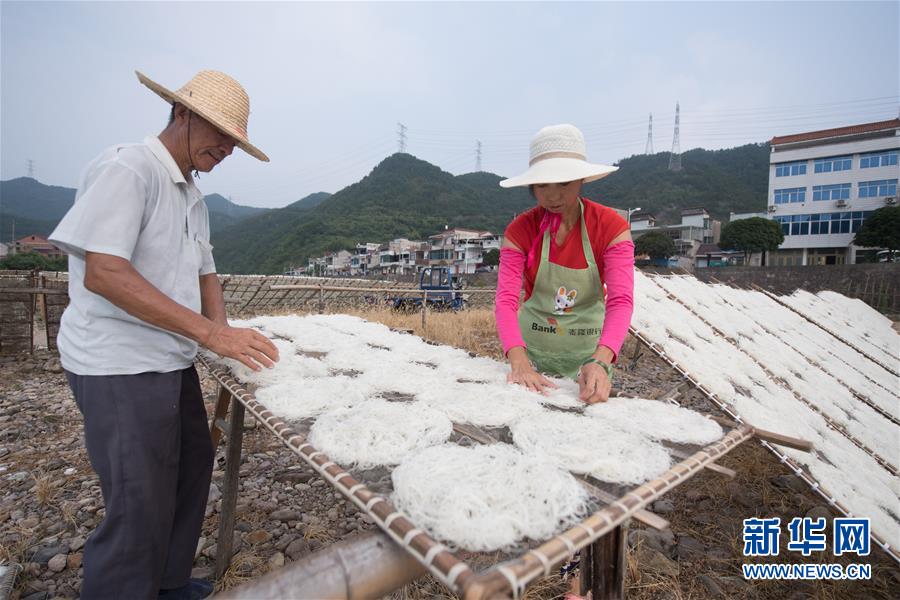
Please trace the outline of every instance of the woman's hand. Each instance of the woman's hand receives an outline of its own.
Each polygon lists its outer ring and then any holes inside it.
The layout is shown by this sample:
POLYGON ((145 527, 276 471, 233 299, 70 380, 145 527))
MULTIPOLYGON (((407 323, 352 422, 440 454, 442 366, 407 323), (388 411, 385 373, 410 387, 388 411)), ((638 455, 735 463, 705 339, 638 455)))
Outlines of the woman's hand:
POLYGON ((596 363, 589 363, 581 367, 578 376, 577 381, 579 385, 579 399, 589 405, 599 402, 605 402, 608 400, 611 388, 611 383, 606 371, 602 366, 596 363))
POLYGON ((507 382, 522 385, 528 389, 540 393, 546 393, 547 390, 557 388, 558 386, 541 374, 535 370, 528 359, 524 348, 519 345, 509 350, 508 356, 510 361, 511 371, 507 377, 507 382))

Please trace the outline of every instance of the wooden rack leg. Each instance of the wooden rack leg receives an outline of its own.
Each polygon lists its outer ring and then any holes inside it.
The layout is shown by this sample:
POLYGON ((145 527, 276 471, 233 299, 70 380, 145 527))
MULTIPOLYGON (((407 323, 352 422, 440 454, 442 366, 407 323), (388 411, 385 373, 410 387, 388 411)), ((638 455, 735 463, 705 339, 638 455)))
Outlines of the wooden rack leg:
POLYGON ((227 433, 227 427, 224 427, 229 405, 232 395, 225 386, 220 385, 213 417, 210 424, 210 431, 213 450, 215 452, 221 439, 222 433, 227 433))
POLYGON ((221 578, 230 565, 233 545, 233 537, 242 445, 243 429, 245 408, 236 398, 232 398, 232 404, 226 453, 224 485, 220 515, 215 574, 217 580, 221 578))
POLYGON ((624 600, 624 595, 626 542, 627 538, 627 521, 593 543, 590 549, 592 567, 591 580, 591 592, 593 600, 624 600))

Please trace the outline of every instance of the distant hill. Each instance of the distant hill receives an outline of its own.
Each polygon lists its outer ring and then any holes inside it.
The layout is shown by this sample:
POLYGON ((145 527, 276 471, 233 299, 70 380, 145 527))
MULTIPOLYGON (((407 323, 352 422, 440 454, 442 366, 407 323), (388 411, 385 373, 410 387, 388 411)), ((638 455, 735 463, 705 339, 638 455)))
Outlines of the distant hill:
MULTIPOLYGON (((30 234, 49 235, 74 202, 76 190, 72 188, 46 185, 32 178, 23 177, 6 181, 0 181, 0 241, 7 242, 12 240, 14 221, 16 239, 30 234)), ((234 225, 251 216, 260 214, 272 209, 236 205, 217 193, 203 197, 209 208, 211 230, 214 232, 234 225)))
POLYGON ((310 210, 298 208, 299 203, 245 220, 240 226, 221 231, 212 237, 219 272, 244 273, 277 273, 292 265, 305 265, 308 256, 343 248, 351 248, 357 243, 370 241, 381 242, 400 237, 423 239, 448 226, 470 227, 501 231, 514 215, 533 204, 526 189, 504 190, 497 185, 500 177, 487 173, 470 174, 457 177, 408 154, 397 153, 385 159, 366 177, 329 197, 310 210))
POLYGON ((316 192, 305 197, 287 206, 302 209, 310 209, 316 207, 332 195, 326 192, 316 192))
MULTIPOLYGON (((295 205, 244 221, 240 227, 223 230, 213 237, 220 272, 247 273, 278 273, 293 265, 305 265, 308 257, 344 248, 352 249, 357 242, 384 242, 397 237, 424 239, 448 226, 475 227, 501 233, 515 214, 535 205, 526 187, 507 190, 499 187, 500 176, 484 172, 454 176, 408 154, 394 154, 375 167, 367 177, 331 196, 309 212, 297 213, 295 205)), ((617 208, 639 207, 654 214, 660 223, 678 223, 683 208, 704 207, 716 218, 727 219, 729 212, 764 210, 767 200, 769 146, 753 144, 728 150, 710 151, 699 149, 682 153, 683 171, 668 172, 669 152, 622 159, 619 171, 602 180, 585 186, 584 196, 617 208)))
MULTIPOLYGON (((536 204, 526 188, 504 189, 499 187, 500 176, 484 172, 455 176, 411 155, 398 153, 386 158, 364 178, 332 195, 322 192, 312 194, 280 209, 262 209, 236 205, 217 194, 207 195, 217 265, 221 273, 277 273, 292 265, 305 265, 308 258, 364 242, 385 242, 398 237, 423 240, 446 227, 470 227, 502 232, 514 215, 536 204)), ((619 171, 602 180, 585 185, 584 196, 616 208, 640 208, 655 215, 660 224, 679 223, 681 209, 703 207, 715 218, 726 220, 729 213, 765 210, 768 181, 769 149, 768 144, 752 144, 731 149, 712 151, 697 149, 682 153, 682 172, 668 171, 669 153, 633 156, 619 161, 619 171)), ((17 237, 33 233, 47 235, 71 204, 76 190, 44 185, 28 177, 0 182, 0 240, 9 241, 11 218, 15 216, 17 237)))
POLYGON ((585 196, 619 208, 641 207, 642 212, 651 212, 660 223, 672 224, 680 222, 680 209, 701 207, 708 210, 713 218, 727 220, 730 212, 764 211, 767 204, 769 155, 769 144, 750 144, 730 149, 713 151, 696 149, 682 153, 682 171, 674 172, 668 170, 670 152, 664 152, 651 155, 638 155, 618 161, 619 171, 601 180, 586 185, 584 191, 585 196))

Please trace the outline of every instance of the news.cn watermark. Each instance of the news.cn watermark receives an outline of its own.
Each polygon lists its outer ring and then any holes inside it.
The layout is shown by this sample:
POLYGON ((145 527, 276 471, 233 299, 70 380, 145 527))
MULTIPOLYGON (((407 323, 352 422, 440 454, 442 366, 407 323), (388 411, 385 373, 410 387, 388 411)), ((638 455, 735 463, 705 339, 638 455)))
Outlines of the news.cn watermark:
MULTIPOLYGON (((871 578, 871 565, 863 563, 840 564, 836 563, 798 563, 785 562, 763 564, 743 563, 742 568, 744 578, 750 580, 862 580, 871 578)), ((781 518, 749 518, 743 520, 743 556, 748 557, 770 557, 779 556, 782 530, 781 518)), ((868 518, 835 518, 831 529, 832 541, 832 552, 834 556, 853 555, 861 557, 870 555, 870 526, 868 518)), ((790 552, 798 552, 805 557, 826 551, 828 532, 826 518, 813 519, 796 517, 787 524, 788 541, 785 548, 790 552)))

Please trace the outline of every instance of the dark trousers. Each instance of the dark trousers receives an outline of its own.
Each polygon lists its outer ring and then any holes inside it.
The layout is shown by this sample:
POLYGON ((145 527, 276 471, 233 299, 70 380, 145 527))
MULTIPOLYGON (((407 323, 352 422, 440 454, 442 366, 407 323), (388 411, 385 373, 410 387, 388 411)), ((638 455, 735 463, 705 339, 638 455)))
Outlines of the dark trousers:
POLYGON ((108 376, 83 376, 66 373, 78 407, 84 417, 85 443, 92 466, 99 476, 106 512, 105 517, 86 542, 83 561, 84 574, 81 593, 83 599, 155 599, 160 589, 178 588, 188 582, 205 512, 214 457, 198 375, 193 366, 181 371, 108 376))

